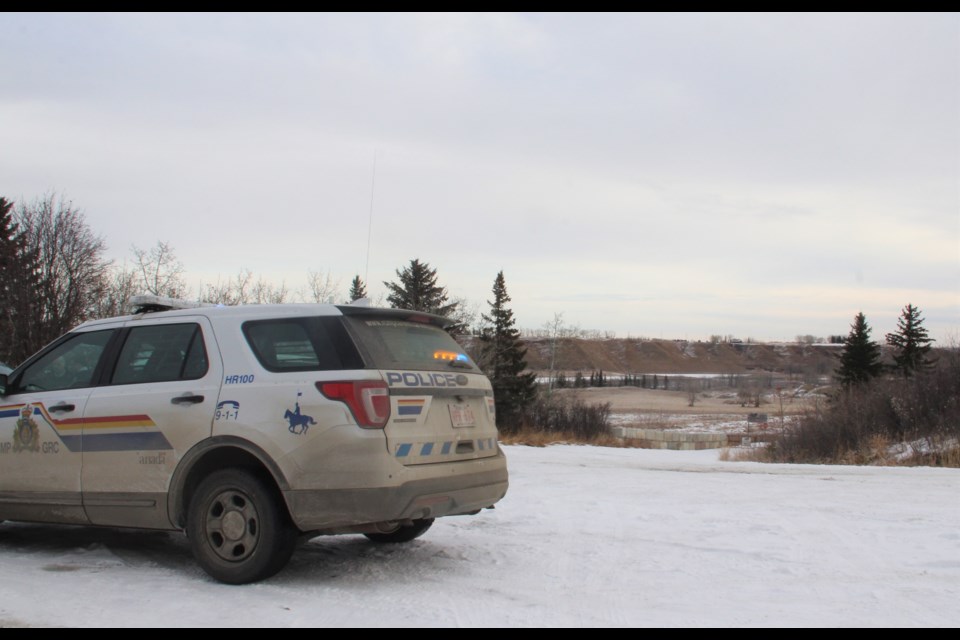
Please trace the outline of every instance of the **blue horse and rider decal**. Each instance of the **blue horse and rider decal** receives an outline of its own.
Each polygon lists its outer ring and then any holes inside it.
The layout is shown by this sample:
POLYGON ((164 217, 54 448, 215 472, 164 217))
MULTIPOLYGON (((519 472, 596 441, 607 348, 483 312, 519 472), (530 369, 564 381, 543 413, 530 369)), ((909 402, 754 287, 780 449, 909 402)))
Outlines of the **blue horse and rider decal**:
MULTIPOLYGON (((285 411, 284 418, 288 421, 289 425, 288 430, 292 433, 298 435, 306 434, 309 426, 317 424, 314 418, 308 415, 302 414, 298 399, 295 404, 295 409, 292 411, 288 409, 285 411)), ((297 397, 302 396, 302 392, 298 392, 297 397)))

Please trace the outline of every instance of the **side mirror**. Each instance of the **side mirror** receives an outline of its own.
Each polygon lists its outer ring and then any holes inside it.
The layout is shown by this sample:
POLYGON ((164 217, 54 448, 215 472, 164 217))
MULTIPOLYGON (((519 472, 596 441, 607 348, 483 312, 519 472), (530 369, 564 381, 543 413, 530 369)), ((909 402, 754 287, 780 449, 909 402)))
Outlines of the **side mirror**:
POLYGON ((6 395, 6 391, 8 380, 7 374, 0 374, 0 397, 4 396, 6 395))

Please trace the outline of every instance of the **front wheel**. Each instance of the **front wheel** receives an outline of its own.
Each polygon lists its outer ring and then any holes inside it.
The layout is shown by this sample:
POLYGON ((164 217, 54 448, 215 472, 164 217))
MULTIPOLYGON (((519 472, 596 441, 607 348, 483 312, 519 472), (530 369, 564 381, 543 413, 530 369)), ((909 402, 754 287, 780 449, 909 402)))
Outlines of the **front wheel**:
POLYGON ((239 469, 227 469, 212 474, 201 482, 190 503, 187 520, 187 533, 195 559, 205 571, 215 579, 228 584, 244 584, 259 581, 275 575, 288 563, 296 546, 297 533, 277 492, 253 474, 239 469))
POLYGON ((402 543, 409 542, 423 535, 434 524, 434 518, 414 520, 411 525, 402 525, 393 531, 388 533, 372 533, 364 534, 367 538, 374 542, 381 543, 402 543))

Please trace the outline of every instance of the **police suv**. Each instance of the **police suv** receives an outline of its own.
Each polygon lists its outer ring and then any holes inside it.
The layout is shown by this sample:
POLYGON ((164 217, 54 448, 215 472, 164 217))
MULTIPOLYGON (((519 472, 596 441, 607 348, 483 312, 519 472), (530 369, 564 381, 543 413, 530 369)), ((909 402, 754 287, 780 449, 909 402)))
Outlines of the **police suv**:
POLYGON ((498 443, 492 386, 485 376, 444 329, 447 319, 425 313, 356 305, 305 304, 209 306, 138 295, 134 315, 83 323, 0 378, 0 520, 185 531, 197 562, 216 580, 237 585, 274 576, 289 562, 298 541, 327 534, 362 534, 374 542, 407 542, 423 534, 437 517, 476 513, 497 503, 508 490, 507 463, 498 443))

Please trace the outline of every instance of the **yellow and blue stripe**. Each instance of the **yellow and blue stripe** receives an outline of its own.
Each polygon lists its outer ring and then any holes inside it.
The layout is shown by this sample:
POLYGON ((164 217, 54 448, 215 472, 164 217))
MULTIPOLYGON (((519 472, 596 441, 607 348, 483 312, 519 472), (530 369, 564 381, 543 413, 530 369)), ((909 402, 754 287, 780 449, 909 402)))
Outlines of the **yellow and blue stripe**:
MULTIPOLYGON (((51 427, 70 452, 142 451, 173 450, 172 446, 151 418, 145 414, 106 416, 94 416, 59 420, 52 417, 42 404, 33 404, 32 416, 38 416, 51 427)), ((0 406, 0 420, 7 418, 19 418, 25 404, 0 406)))
POLYGON ((397 412, 399 416, 418 416, 422 413, 426 400, 421 398, 419 399, 397 399, 397 412))

